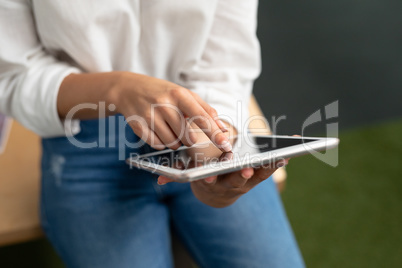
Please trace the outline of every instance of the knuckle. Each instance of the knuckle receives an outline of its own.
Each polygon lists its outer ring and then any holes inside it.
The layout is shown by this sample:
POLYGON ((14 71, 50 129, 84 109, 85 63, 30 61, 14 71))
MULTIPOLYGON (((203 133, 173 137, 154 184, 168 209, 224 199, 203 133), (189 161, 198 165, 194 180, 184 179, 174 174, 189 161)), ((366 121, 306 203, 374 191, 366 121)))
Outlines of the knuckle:
POLYGON ((177 140, 173 141, 168 144, 167 143, 167 147, 173 150, 177 150, 181 145, 181 142, 177 140))
POLYGON ((142 125, 137 121, 130 121, 129 124, 130 126, 137 135, 142 133, 142 125))
POLYGON ((183 97, 184 93, 185 93, 185 89, 183 87, 177 86, 170 89, 170 94, 174 99, 178 99, 182 97, 183 97))
MULTIPOLYGON (((161 106, 159 107, 158 107, 160 112, 164 114, 168 113, 169 109, 167 106, 161 106)), ((167 101, 166 99, 165 102, 167 101)))
POLYGON ((210 106, 209 106, 206 111, 207 111, 207 113, 211 115, 213 117, 217 116, 217 112, 216 109, 215 109, 210 106))
MULTIPOLYGON (((167 97, 163 95, 156 97, 154 101, 155 104, 168 104, 170 103, 170 99, 167 97)), ((157 107, 161 109, 162 108, 163 108, 163 106, 161 107, 157 107)))
POLYGON ((204 114, 205 115, 196 116, 198 117, 194 119, 195 124, 201 128, 210 130, 211 128, 212 130, 212 126, 209 120, 208 120, 209 118, 204 114))

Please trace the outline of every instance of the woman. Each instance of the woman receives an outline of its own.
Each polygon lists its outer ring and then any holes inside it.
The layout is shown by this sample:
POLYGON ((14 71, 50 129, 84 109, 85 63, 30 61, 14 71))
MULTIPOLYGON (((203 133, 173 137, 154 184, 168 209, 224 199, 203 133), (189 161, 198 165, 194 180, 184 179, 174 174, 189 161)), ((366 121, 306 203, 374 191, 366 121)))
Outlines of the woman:
POLYGON ((253 81, 259 73, 259 46, 255 35, 257 1, 223 0, 201 1, 174 0, 170 1, 142 0, 101 1, 1 0, 0 8, 0 111, 12 116, 43 137, 41 221, 47 236, 68 267, 171 267, 170 240, 170 226, 175 231, 201 267, 299 267, 303 264, 273 182, 268 178, 277 168, 244 169, 240 171, 187 184, 169 183, 168 179, 129 167, 123 162, 130 152, 140 153, 168 147, 176 150, 181 144, 190 145, 207 137, 222 151, 231 151, 231 135, 244 131, 243 125, 253 81), (131 128, 123 126, 121 116, 125 117, 131 128))

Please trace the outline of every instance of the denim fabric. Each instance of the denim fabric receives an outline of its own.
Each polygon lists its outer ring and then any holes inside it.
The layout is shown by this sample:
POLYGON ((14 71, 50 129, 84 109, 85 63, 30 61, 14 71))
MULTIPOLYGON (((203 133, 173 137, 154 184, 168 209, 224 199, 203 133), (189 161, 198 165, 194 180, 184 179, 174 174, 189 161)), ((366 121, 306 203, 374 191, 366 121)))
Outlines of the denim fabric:
MULTIPOLYGON (((200 267, 305 267, 272 179, 268 179, 243 196, 234 204, 226 208, 216 209, 203 204, 195 198, 191 191, 190 184, 172 183, 160 186, 156 183, 156 175, 130 167, 123 160, 118 160, 119 146, 101 148, 81 149, 74 146, 65 138, 43 139, 41 214, 42 225, 47 236, 67 266, 72 267, 122 268, 129 267, 142 268, 173 267, 170 244, 170 230, 174 230, 200 267)), ((81 131, 75 138, 82 142, 90 142, 98 140, 99 125, 97 120, 81 121, 81 131)), ((123 134, 131 143, 139 140, 128 127, 123 131, 111 126, 109 120, 103 120, 107 129, 116 129, 116 135, 105 134, 106 144, 116 142, 123 134)), ((140 149, 125 148, 127 157, 130 152, 144 153, 151 151, 150 146, 144 146, 140 149)))

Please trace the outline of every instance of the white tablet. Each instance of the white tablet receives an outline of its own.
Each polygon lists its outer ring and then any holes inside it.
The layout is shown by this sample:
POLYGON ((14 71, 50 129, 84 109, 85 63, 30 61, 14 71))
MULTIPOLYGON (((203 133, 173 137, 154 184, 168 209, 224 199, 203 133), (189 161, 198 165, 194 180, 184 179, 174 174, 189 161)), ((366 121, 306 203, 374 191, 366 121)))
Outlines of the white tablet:
POLYGON ((129 165, 171 178, 179 182, 188 182, 215 175, 228 173, 239 170, 246 167, 253 167, 266 166, 283 159, 302 155, 314 152, 327 150, 336 147, 340 140, 336 138, 305 137, 254 135, 236 136, 236 141, 233 145, 233 151, 229 153, 222 153, 215 148, 212 149, 211 143, 198 144, 197 146, 189 147, 183 146, 174 151, 169 149, 141 155, 135 154, 131 154, 127 161, 129 165))

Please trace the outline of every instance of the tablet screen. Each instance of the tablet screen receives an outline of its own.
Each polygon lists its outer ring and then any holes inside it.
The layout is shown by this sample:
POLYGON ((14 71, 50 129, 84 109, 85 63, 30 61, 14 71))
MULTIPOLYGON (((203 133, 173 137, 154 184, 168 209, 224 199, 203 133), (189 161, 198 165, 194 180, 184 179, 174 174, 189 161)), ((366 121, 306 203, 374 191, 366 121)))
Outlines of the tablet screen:
POLYGON ((248 136, 237 139, 233 147, 233 151, 228 153, 223 153, 209 143, 204 144, 204 146, 196 147, 182 147, 175 151, 170 150, 139 156, 137 159, 143 163, 148 162, 164 166, 182 170, 187 170, 195 167, 199 167, 207 164, 219 162, 235 161, 253 157, 261 157, 260 154, 283 148, 310 142, 318 141, 318 139, 295 137, 256 137, 248 136))

